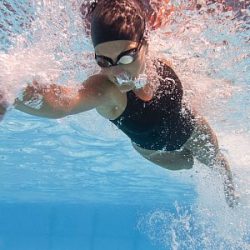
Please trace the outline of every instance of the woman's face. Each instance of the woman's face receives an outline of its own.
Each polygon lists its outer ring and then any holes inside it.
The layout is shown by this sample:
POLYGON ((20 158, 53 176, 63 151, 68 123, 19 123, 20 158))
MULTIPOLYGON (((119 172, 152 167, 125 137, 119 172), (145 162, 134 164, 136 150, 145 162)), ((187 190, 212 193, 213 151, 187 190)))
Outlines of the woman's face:
MULTIPOLYGON (((101 67, 102 73, 106 75, 109 79, 111 81, 117 85, 122 92, 126 92, 131 90, 135 88, 135 84, 133 82, 138 76, 144 72, 145 66, 145 57, 147 49, 145 45, 142 45, 141 49, 139 50, 137 55, 134 61, 128 64, 121 64, 109 67, 101 67), (119 84, 119 79, 123 78, 122 79, 123 84, 119 84)), ((118 57, 124 52, 137 48, 140 45, 136 42, 124 40, 119 40, 117 41, 112 41, 99 44, 95 48, 96 56, 102 56, 110 58, 113 62, 117 62, 118 57)))

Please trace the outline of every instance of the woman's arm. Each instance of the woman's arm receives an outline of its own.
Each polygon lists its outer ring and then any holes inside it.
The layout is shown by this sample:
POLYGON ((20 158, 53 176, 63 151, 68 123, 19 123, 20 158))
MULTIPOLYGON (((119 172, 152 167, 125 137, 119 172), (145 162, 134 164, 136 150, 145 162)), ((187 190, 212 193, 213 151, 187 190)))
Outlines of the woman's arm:
POLYGON ((33 115, 50 118, 61 118, 66 116, 90 110, 111 101, 108 93, 111 85, 109 81, 102 75, 94 75, 86 80, 81 86, 69 87, 71 86, 62 86, 54 84, 46 85, 42 85, 36 82, 30 85, 23 91, 22 96, 16 99, 14 104, 15 108, 26 113, 33 115))
POLYGON ((151 30, 154 30, 164 26, 168 23, 169 19, 169 17, 173 12, 175 10, 174 6, 169 4, 170 0, 158 0, 150 1, 146 0, 148 1, 143 1, 143 4, 146 11, 146 15, 149 26, 151 30))

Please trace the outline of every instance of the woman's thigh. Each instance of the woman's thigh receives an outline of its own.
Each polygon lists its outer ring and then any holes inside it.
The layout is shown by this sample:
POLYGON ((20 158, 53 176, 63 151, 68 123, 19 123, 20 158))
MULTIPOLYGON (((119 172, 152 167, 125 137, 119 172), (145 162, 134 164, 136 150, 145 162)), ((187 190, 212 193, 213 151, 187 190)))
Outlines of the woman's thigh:
POLYGON ((185 148, 177 151, 157 151, 144 149, 140 147, 133 143, 132 144, 136 151, 146 159, 164 168, 171 170, 175 170, 188 169, 192 168, 193 164, 193 157, 191 151, 185 148))
POLYGON ((201 162, 209 166, 209 165, 213 165, 219 151, 218 141, 216 136, 212 129, 204 117, 198 117, 196 122, 196 126, 193 133, 186 143, 184 145, 185 148, 191 151, 194 157, 195 157, 201 162))
POLYGON ((132 143, 133 147, 146 159, 162 167, 172 170, 188 169, 192 168, 193 164, 193 156, 202 163, 211 166, 215 164, 219 151, 218 141, 216 136, 212 129, 204 117, 197 117, 196 124, 195 128, 193 133, 186 143, 184 144, 180 150, 176 151, 157 151, 144 149, 137 146, 136 144, 132 143))

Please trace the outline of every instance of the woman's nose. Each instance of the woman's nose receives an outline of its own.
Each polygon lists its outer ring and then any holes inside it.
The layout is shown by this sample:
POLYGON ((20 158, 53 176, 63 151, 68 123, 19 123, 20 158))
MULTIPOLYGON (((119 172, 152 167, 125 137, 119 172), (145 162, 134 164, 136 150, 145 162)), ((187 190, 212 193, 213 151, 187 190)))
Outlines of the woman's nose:
POLYGON ((113 75, 116 75, 114 76, 119 75, 126 73, 125 70, 119 67, 113 67, 111 70, 113 75))

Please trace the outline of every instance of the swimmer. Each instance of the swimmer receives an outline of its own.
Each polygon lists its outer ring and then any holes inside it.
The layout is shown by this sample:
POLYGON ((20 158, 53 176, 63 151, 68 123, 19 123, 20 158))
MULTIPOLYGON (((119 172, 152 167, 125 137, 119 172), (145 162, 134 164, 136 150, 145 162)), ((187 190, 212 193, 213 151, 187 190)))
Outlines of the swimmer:
MULTIPOLYGON (((90 77, 77 88, 52 84, 44 85, 34 80, 23 92, 21 97, 17 98, 14 104, 15 108, 26 113, 43 117, 56 119, 94 109, 102 116, 114 124, 130 138, 133 147, 142 157, 151 162, 169 170, 179 170, 192 168, 195 158, 204 164, 216 170, 223 176, 225 197, 230 208, 237 204, 232 177, 229 165, 219 148, 216 136, 206 120, 188 107, 183 100, 183 87, 177 75, 165 60, 158 58, 148 58, 148 43, 146 34, 147 20, 144 7, 138 0, 102 0, 92 6, 89 17, 91 38, 93 43, 95 60, 100 68, 100 72, 90 77), (31 103, 39 103, 38 107, 31 103)), ((4 114, 7 107, 3 107, 0 111, 4 114)))

